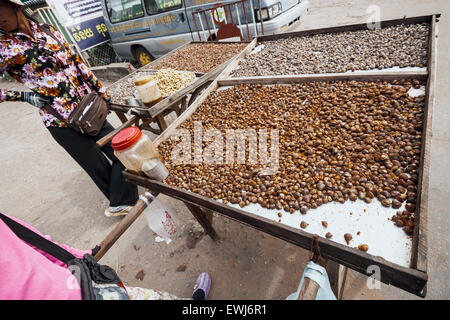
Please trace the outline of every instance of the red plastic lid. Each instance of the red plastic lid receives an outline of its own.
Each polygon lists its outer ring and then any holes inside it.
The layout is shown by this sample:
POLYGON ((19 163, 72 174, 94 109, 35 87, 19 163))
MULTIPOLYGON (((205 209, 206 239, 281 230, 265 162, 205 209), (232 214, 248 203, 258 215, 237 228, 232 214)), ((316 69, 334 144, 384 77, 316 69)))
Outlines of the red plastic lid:
POLYGON ((128 148, 135 144, 141 137, 142 133, 139 128, 135 127, 129 127, 122 130, 113 137, 111 144, 114 150, 123 150, 128 148))

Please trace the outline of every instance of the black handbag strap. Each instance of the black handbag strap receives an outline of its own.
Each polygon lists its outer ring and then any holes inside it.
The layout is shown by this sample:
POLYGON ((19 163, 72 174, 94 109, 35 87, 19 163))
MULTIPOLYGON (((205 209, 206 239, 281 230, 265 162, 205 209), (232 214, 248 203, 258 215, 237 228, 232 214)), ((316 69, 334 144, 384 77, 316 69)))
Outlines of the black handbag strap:
POLYGON ((75 256, 66 250, 29 229, 15 221, 4 215, 0 213, 0 219, 21 239, 27 243, 43 251, 57 259, 66 264, 70 261, 76 258, 75 256))

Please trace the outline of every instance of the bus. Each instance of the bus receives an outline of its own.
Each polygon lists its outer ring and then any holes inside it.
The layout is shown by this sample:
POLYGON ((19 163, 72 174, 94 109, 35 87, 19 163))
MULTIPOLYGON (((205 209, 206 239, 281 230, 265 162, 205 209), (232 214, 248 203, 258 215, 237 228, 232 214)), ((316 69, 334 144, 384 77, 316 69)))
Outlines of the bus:
POLYGON ((238 3, 234 0, 227 1, 213 0, 101 0, 105 23, 109 31, 112 44, 118 55, 126 60, 137 61, 142 66, 178 47, 190 41, 206 41, 215 40, 215 33, 219 27, 213 21, 213 14, 196 14, 194 19, 192 12, 213 7, 219 4, 235 3, 231 7, 234 24, 240 29, 243 36, 249 41, 245 19, 246 15, 251 38, 261 34, 260 11, 263 21, 263 30, 265 35, 283 32, 294 22, 303 20, 309 10, 309 0, 246 0, 242 3, 238 3), (206 26, 210 27, 211 34, 208 30, 206 26), (261 2, 261 10, 258 9, 261 2), (244 14, 243 4, 245 8, 244 14))

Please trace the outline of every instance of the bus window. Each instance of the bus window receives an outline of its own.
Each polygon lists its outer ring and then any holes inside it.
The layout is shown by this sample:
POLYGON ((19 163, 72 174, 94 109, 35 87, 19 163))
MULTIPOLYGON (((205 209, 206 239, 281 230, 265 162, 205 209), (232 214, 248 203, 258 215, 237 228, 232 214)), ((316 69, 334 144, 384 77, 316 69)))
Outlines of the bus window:
POLYGON ((182 0, 144 0, 145 5, 147 12, 148 15, 152 15, 163 12, 168 11, 179 8, 181 8, 182 4, 182 0))
POLYGON ((113 23, 121 22, 137 18, 144 16, 143 8, 140 0, 106 0, 105 2, 110 21, 113 23))

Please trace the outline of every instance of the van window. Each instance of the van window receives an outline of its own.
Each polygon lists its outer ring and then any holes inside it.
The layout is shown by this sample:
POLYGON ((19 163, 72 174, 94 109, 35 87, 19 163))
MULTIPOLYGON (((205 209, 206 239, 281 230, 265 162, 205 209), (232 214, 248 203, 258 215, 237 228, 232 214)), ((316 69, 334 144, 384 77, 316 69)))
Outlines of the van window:
POLYGON ((142 8, 141 0, 105 0, 107 10, 111 23, 115 23, 129 20, 137 18, 144 16, 143 6, 142 8))
POLYGON ((145 5, 147 12, 148 15, 152 15, 163 12, 168 11, 179 8, 181 8, 182 4, 182 0, 144 0, 145 5))

